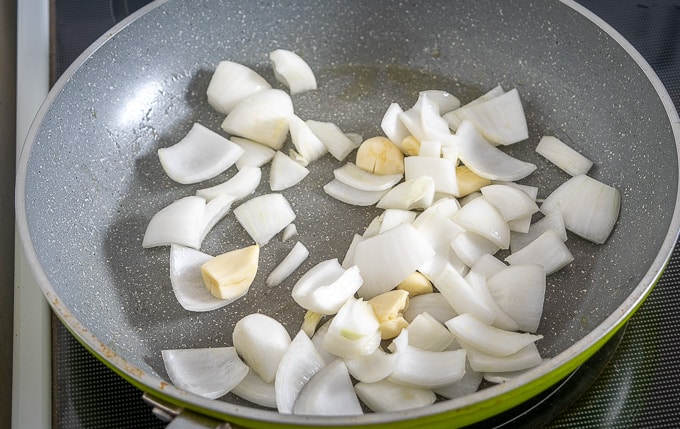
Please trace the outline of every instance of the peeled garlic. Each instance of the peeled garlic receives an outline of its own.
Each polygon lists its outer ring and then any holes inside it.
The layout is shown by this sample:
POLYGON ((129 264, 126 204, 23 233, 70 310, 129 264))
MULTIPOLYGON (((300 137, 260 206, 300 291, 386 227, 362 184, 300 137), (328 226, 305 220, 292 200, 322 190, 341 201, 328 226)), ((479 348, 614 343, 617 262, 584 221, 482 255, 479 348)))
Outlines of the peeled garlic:
POLYGON ((380 136, 367 139, 358 148, 356 159, 356 165, 368 172, 381 175, 404 174, 404 156, 401 150, 387 138, 380 136))
POLYGON ((401 290, 393 290, 371 298, 368 302, 372 307, 380 323, 381 339, 390 339, 396 337, 402 330, 408 326, 408 322, 404 318, 402 313, 407 308, 409 301, 409 295, 407 291, 401 290))
POLYGON ((428 278, 419 272, 417 271, 407 277, 401 282, 397 285, 396 290, 404 290, 409 293, 409 297, 413 297, 419 295, 433 292, 433 288, 432 284, 428 278))
POLYGON ((201 266, 201 272, 205 285, 215 297, 222 299, 230 299, 243 295, 247 292, 255 277, 257 271, 259 254, 259 245, 254 245, 248 247, 234 250, 215 257, 201 266))

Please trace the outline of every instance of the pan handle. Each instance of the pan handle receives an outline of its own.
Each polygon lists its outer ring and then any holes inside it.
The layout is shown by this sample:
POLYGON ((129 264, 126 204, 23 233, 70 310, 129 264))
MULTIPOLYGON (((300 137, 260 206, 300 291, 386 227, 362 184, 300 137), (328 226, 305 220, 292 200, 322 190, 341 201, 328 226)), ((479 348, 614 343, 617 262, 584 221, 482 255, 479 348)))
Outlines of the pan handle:
POLYGON ((192 412, 177 406, 168 403, 148 393, 144 393, 142 397, 144 401, 153 407, 152 411, 159 419, 168 423, 165 429, 238 429, 227 422, 221 421, 196 413, 192 412))

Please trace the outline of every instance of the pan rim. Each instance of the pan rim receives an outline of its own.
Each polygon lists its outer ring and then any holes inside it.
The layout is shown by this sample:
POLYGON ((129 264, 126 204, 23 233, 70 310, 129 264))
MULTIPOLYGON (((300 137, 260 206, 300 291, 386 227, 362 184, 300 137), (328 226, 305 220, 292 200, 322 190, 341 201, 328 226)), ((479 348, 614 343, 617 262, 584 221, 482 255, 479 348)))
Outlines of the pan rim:
MULTIPOLYGON (((91 352, 129 381, 154 393, 175 400, 196 411, 229 419, 239 418, 279 424, 298 424, 303 423, 312 425, 343 424, 349 425, 364 424, 382 424, 452 413, 456 413, 514 391, 529 382, 536 382, 558 370, 588 352, 593 352, 637 310, 651 291, 669 260, 680 231, 680 208, 678 204, 678 194, 675 195, 675 207, 667 234, 654 261, 633 291, 618 308, 592 331, 549 361, 533 369, 522 376, 505 384, 490 387, 467 397, 438 403, 431 406, 406 412, 373 414, 349 418, 319 418, 283 415, 275 411, 244 407, 225 402, 208 400, 175 388, 159 377, 153 376, 131 364, 100 341, 78 320, 58 297, 41 266, 27 224, 25 199, 27 167, 39 128, 53 102, 59 95, 66 83, 91 55, 110 39, 138 18, 170 1, 159 0, 144 7, 114 27, 83 52, 58 80, 41 106, 29 130, 17 167, 17 179, 15 199, 18 235, 31 269, 50 306, 64 323, 91 352)), ((676 145, 676 150, 680 145, 680 120, 669 94, 652 68, 642 56, 626 39, 603 20, 573 0, 559 0, 589 20, 617 42, 640 68, 654 88, 668 116, 676 145)), ((680 153, 676 151, 680 166, 680 153)), ((493 414, 502 410, 494 408, 493 414)), ((487 408, 486 418, 491 415, 487 408)), ((680 179, 677 188, 680 193, 680 179)))

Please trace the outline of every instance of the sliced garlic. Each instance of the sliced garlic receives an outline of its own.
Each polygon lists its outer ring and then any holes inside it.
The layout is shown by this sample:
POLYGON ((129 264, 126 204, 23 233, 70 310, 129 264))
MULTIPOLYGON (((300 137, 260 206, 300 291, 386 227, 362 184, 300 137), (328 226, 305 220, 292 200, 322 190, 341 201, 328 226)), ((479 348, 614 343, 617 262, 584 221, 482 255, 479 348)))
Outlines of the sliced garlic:
POLYGON ((231 299, 245 295, 253 281, 257 272, 259 256, 259 245, 254 245, 248 247, 234 250, 215 257, 201 266, 201 272, 205 285, 215 297, 222 299, 231 299))

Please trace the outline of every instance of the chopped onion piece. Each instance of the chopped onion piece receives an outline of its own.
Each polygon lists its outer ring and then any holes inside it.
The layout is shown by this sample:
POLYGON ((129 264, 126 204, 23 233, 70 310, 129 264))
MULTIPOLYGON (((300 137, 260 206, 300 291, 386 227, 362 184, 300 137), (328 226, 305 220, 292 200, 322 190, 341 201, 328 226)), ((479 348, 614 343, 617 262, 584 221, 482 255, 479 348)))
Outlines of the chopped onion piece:
POLYGON ((537 238, 542 234, 548 230, 551 230, 557 234, 563 242, 568 239, 562 215, 559 211, 554 211, 531 225, 529 229, 526 233, 512 233, 510 247, 512 252, 517 252, 537 238))
POLYGON ((363 241, 364 237, 358 234, 355 234, 348 248, 345 256, 341 265, 343 268, 347 269, 354 265, 355 265, 354 260, 354 256, 356 248, 359 242, 363 241))
POLYGON ((230 61, 221 61, 217 66, 212 76, 206 92, 208 104, 220 113, 226 114, 240 101, 249 96, 266 89, 270 89, 271 85, 260 75, 248 67, 238 63, 230 61))
POLYGON ((575 176, 581 174, 587 174, 594 163, 560 140, 553 136, 543 136, 540 140, 535 150, 540 155, 541 155, 571 176, 575 176))
POLYGON ((426 209, 433 203, 435 190, 435 183, 433 178, 429 176, 421 176, 414 179, 406 181, 397 185, 386 193, 377 203, 377 207, 385 209, 391 208, 408 210, 417 209, 426 209))
POLYGON ((379 322, 370 304, 364 300, 350 297, 343 305, 331 321, 322 343, 322 348, 328 352, 344 359, 350 359, 371 354, 379 347, 381 338, 379 327, 379 322))
POLYGON ((502 357, 494 356, 471 348, 467 349, 467 354, 470 364, 474 371, 483 372, 505 372, 522 370, 537 366, 543 361, 534 342, 525 346, 513 354, 502 357))
POLYGON ((422 94, 427 94, 428 99, 438 107, 438 114, 443 115, 460 107, 461 104, 459 99, 451 94, 445 91, 439 90, 427 90, 419 92, 422 94))
POLYGON ((410 131, 406 127, 401 120, 399 115, 403 113, 403 110, 398 103, 392 103, 385 112, 381 122, 381 128, 389 140, 403 150, 401 146, 402 141, 411 135, 410 131))
POLYGON ((336 314, 343 305, 361 287, 363 280, 359 272, 359 267, 353 266, 346 270, 340 265, 337 259, 330 259, 319 263, 304 274, 296 283, 292 290, 292 297, 302 308, 326 315, 336 314))
POLYGON ((401 385, 387 380, 382 380, 372 383, 359 382, 354 387, 358 397, 374 412, 382 412, 399 411, 422 407, 433 404, 436 400, 436 396, 431 390, 401 385))
POLYGON ((417 214, 413 211, 400 209, 386 209, 382 216, 382 221, 380 224, 379 233, 381 233, 400 225, 406 223, 412 223, 415 219, 417 214))
POLYGON ((408 326, 408 340, 410 345, 420 349, 438 352, 446 350, 454 340, 453 334, 440 322, 427 312, 422 312, 415 317, 408 326))
POLYGON ((280 191, 292 187, 301 181, 309 174, 309 170, 283 153, 284 152, 277 151, 272 161, 269 178, 270 188, 273 191, 280 191))
POLYGON ((497 209, 483 197, 477 197, 461 207, 454 217, 455 222, 467 230, 487 239, 492 243, 502 249, 509 249, 510 235, 510 230, 507 223, 497 209))
POLYGON ((255 404, 269 408, 276 408, 276 399, 274 383, 267 383, 251 369, 250 369, 245 378, 235 387, 230 392, 239 397, 255 404))
POLYGON ((538 193, 539 188, 537 186, 525 185, 510 181, 494 180, 491 184, 502 185, 506 185, 520 190, 527 194, 531 199, 534 203, 537 199, 538 193))
POLYGON ((371 220, 371 221, 364 231, 362 235, 363 238, 369 238, 375 236, 379 234, 382 228, 382 224, 385 214, 385 212, 382 213, 371 220))
POLYGON ((355 358, 351 359, 344 359, 350 373, 353 377, 362 382, 371 383, 379 381, 388 377, 394 370, 397 360, 397 355, 393 353, 386 353, 382 348, 378 347, 373 353, 355 358))
POLYGON ((291 51, 282 49, 278 49, 271 52, 269 56, 273 66, 275 78, 290 89, 291 94, 295 94, 311 90, 317 89, 317 83, 314 73, 309 65, 297 54, 291 51))
POLYGON ((506 221, 510 221, 531 215, 539 210, 533 199, 525 192, 512 186, 500 184, 493 184, 480 188, 482 194, 501 214, 506 221))
MULTIPOLYGON (((440 141, 432 140, 425 140, 421 142, 418 154, 417 156, 424 157, 440 158, 442 155, 442 146, 440 141)), ((450 165, 456 165, 454 164, 449 161, 450 165)))
POLYGON ((491 324, 495 318, 495 314, 491 308, 477 295, 464 278, 454 269, 448 265, 439 275, 437 278, 433 279, 433 283, 438 290, 459 316, 466 313, 474 314, 476 318, 486 324, 491 324))
POLYGON ((471 268, 471 270, 480 274, 488 278, 498 272, 507 267, 505 263, 496 257, 490 254, 483 254, 471 268))
POLYGON ((511 332, 488 325, 469 313, 465 313, 455 317, 445 323, 458 340, 471 345, 478 350, 494 356, 504 357, 515 353, 527 345, 533 343, 543 336, 526 333, 511 332))
POLYGON ((248 366, 240 360, 234 347, 219 347, 214 348, 179 349, 162 350, 162 356, 165 367, 172 383, 179 388, 209 399, 216 399, 228 393, 245 378, 248 372, 248 366))
POLYGON ((329 122, 323 122, 311 120, 307 120, 306 123, 309 128, 321 141, 325 146, 330 154, 339 161, 343 161, 351 152, 359 146, 363 139, 360 135, 355 141, 352 137, 356 135, 344 133, 336 124, 329 122))
POLYGON ((253 193, 259 184, 261 179, 261 168, 252 166, 245 166, 237 173, 229 179, 221 184, 208 188, 197 190, 196 195, 204 198, 209 201, 219 196, 231 196, 235 202, 253 193))
POLYGON ((540 323, 544 302, 546 282, 546 276, 543 267, 533 264, 513 265, 502 270, 487 279, 487 289, 499 307, 519 325, 519 329, 526 332, 536 332, 540 323))
POLYGON ((352 381, 346 366, 342 360, 337 359, 318 371, 307 383, 301 391, 294 405, 293 413, 301 415, 342 416, 355 415, 362 415, 363 411, 353 387, 352 381))
POLYGON ((429 389, 444 386, 460 380, 464 374, 466 353, 463 349, 437 352, 425 350, 412 346, 408 342, 408 330, 402 330, 401 334, 393 341, 396 350, 397 360, 394 370, 387 379, 391 381, 410 386, 429 389))
POLYGON ((218 222, 228 213, 235 198, 230 195, 221 195, 207 202, 204 214, 204 226, 200 237, 202 242, 207 235, 218 222))
POLYGON ((426 92, 421 92, 415 105, 410 109, 398 115, 400 120, 415 138, 419 141, 430 140, 434 140, 443 135, 450 135, 449 126, 439 113, 439 107, 430 98, 432 95, 426 92))
POLYGON ((519 94, 516 88, 485 101, 466 106, 456 111, 456 116, 462 120, 470 120, 481 133, 491 142, 497 145, 509 145, 524 140, 528 138, 528 129, 526 119, 519 94))
POLYGON ((409 322, 412 322, 420 314, 426 312, 438 322, 442 323, 458 315, 441 293, 437 292, 434 292, 411 297, 408 308, 403 313, 404 318, 409 322))
POLYGON ((319 327, 318 328, 311 338, 312 341, 317 351, 323 358, 326 363, 329 363, 339 358, 337 356, 326 351, 322 346, 324 340, 329 328, 332 319, 328 320, 319 327))
POLYGON ((162 209, 151 218, 145 232, 142 244, 144 248, 177 244, 199 250, 201 243, 201 236, 204 227, 205 211, 206 203, 204 198, 196 196, 189 196, 178 199, 162 209))
POLYGON ((215 177, 233 165, 244 152, 241 147, 219 134, 198 123, 194 123, 189 132, 178 142, 172 146, 158 149, 158 154, 162 167, 170 178, 181 184, 192 184, 215 177))
POLYGON ((529 230, 533 216, 531 215, 527 215, 508 221, 508 226, 511 232, 511 241, 512 239, 512 232, 516 232, 525 233, 529 230))
POLYGON ((488 254, 493 255, 499 250, 499 246, 493 243, 488 239, 470 231, 464 231, 454 237, 450 243, 451 247, 456 254, 467 266, 472 267, 483 255, 488 254))
POLYGON ((289 126, 289 119, 294 113, 292 101, 287 93, 278 89, 266 89, 244 99, 235 105, 221 124, 222 129, 231 134, 249 139, 277 150, 281 148, 287 137, 289 126))
POLYGON ((283 241, 287 241, 298 233, 296 225, 293 223, 291 223, 284 228, 281 239, 283 241))
POLYGON ((472 289, 493 312, 495 316, 492 325, 498 328, 510 331, 516 331, 520 329, 520 325, 516 322, 506 313, 502 309, 495 301, 488 289, 486 277, 474 271, 470 271, 465 278, 472 289))
POLYGON ((269 286, 277 286, 290 276, 309 256, 309 251, 302 243, 298 241, 286 256, 270 273, 266 280, 266 284, 269 286))
POLYGON ((309 163, 313 162, 328 152, 327 148, 320 139, 320 138, 316 136, 307 124, 300 118, 296 115, 292 115, 289 120, 290 133, 292 142, 298 153, 300 153, 309 163))
POLYGON ((463 121, 458 128, 456 135, 460 139, 459 156, 460 160, 473 172, 479 176, 492 180, 498 180, 513 181, 521 179, 529 175, 536 169, 536 165, 531 163, 520 160, 507 154, 490 143, 477 131, 472 123, 468 121, 463 121))
POLYGON ((275 150, 270 147, 264 145, 242 137, 232 136, 230 140, 241 147, 244 151, 244 152, 235 164, 240 171, 246 167, 261 167, 272 160, 276 152, 275 150))
POLYGON ((401 180, 403 176, 402 174, 385 175, 381 175, 370 173, 356 166, 355 164, 349 162, 334 170, 334 177, 341 182, 354 188, 365 191, 385 191, 391 188, 401 180))
POLYGON ((572 262, 575 259, 560 237, 553 230, 547 230, 533 241, 517 252, 514 252, 505 259, 510 265, 527 264, 534 263, 542 266, 548 276, 549 275, 561 269, 572 262))
POLYGON ((293 413, 295 403, 301 391, 306 383, 320 370, 327 364, 324 359, 319 353, 309 337, 301 329, 296 335, 283 355, 277 370, 275 380, 276 405, 279 412, 289 414, 293 413))
POLYGON ((369 299, 392 289, 436 253, 433 249, 411 224, 402 224, 376 236, 368 238, 357 244, 354 259, 365 282, 358 292, 359 296, 369 299))
POLYGON ((559 210, 562 214, 566 229, 590 241, 600 244, 605 242, 613 229, 619 215, 620 205, 620 194, 617 189, 585 175, 577 175, 562 184, 547 197, 541 206, 541 211, 546 215, 559 210))
POLYGON ((251 199, 234 209, 234 213, 238 221, 246 230, 256 243, 262 246, 266 244, 278 233, 294 220, 296 216, 288 202, 283 195, 274 193, 262 195, 251 199))
POLYGON ((252 313, 239 320, 234 327, 232 337, 233 344, 239 354, 248 365, 254 371, 267 383, 273 382, 282 357, 287 350, 291 343, 290 336, 281 323, 269 316, 258 313, 252 313))
POLYGON ((484 375, 480 372, 474 371, 468 362, 466 360, 465 373, 462 379, 452 384, 434 389, 435 393, 448 399, 455 399, 476 392, 481 384, 484 375))
POLYGON ((186 310, 199 312, 215 310, 228 304, 229 301, 215 298, 205 286, 201 274, 200 268, 202 264, 213 258, 212 256, 190 248, 173 244, 170 248, 169 267, 170 265, 170 278, 173 291, 178 301, 186 310))
POLYGON ((324 185, 323 189, 327 194, 336 199, 345 203, 360 206, 369 206, 375 204, 383 198, 387 191, 364 191, 345 184, 337 179, 333 179, 332 181, 324 185))
POLYGON ((469 102, 463 106, 450 112, 443 114, 443 117, 447 122, 451 130, 456 131, 457 128, 463 120, 463 118, 458 116, 458 111, 464 108, 466 108, 489 100, 505 93, 504 89, 499 85, 497 86, 475 99, 469 102))
POLYGON ((458 190, 455 166, 449 161, 443 158, 428 156, 409 156, 404 159, 405 174, 404 175, 406 181, 412 180, 424 176, 430 176, 434 181, 434 187, 436 192, 452 195, 458 195, 458 190))

